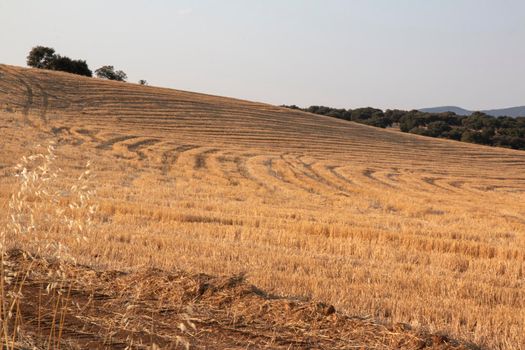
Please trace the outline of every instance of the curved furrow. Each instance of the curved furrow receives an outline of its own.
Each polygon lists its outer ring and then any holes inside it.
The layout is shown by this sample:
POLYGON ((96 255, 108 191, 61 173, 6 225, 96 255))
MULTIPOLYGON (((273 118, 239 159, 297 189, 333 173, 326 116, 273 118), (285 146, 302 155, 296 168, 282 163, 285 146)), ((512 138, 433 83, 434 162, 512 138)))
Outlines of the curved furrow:
POLYGON ((244 178, 248 180, 265 189, 269 192, 275 192, 275 188, 270 187, 265 183, 259 180, 255 175, 251 173, 248 163, 250 160, 256 157, 256 154, 252 154, 243 154, 234 158, 234 162, 236 166, 237 172, 244 178))
POLYGON ((507 179, 503 180, 494 180, 489 181, 465 181, 462 185, 462 192, 470 192, 471 195, 478 195, 478 196, 490 193, 500 191, 498 192, 517 193, 521 193, 525 188, 515 185, 509 185, 505 183, 509 181, 507 179))
MULTIPOLYGON (((48 111, 61 99, 57 96, 60 92, 54 95, 49 92, 50 88, 49 86, 44 86, 36 76, 23 73, 17 74, 18 78, 28 91, 28 96, 28 102, 32 107, 27 110, 28 114, 34 112, 41 119, 44 124, 47 124, 48 120, 48 111), (41 104, 37 105, 34 99, 37 95, 41 95, 41 104), (40 93, 36 94, 35 90, 36 90, 40 93)), ((71 106, 71 104, 64 105, 56 105, 61 109, 65 109, 71 106)))
POLYGON ((142 149, 147 149, 148 146, 154 145, 162 141, 156 138, 144 138, 146 139, 129 144, 126 145, 128 151, 132 152, 137 154, 139 160, 143 160, 147 159, 147 157, 144 150, 142 149))
POLYGON ((248 158, 243 162, 244 166, 242 171, 247 173, 247 176, 252 177, 256 183, 261 184, 270 193, 277 193, 285 191, 290 191, 290 189, 296 189, 296 187, 288 181, 283 178, 276 172, 272 168, 274 156, 263 155, 259 154, 254 154, 248 158))
POLYGON ((447 188, 439 184, 439 180, 443 180, 445 179, 441 177, 429 176, 424 176, 420 178, 422 182, 428 185, 432 188, 443 191, 447 191, 454 192, 454 190, 449 188, 447 188))
POLYGON ((183 144, 167 150, 162 153, 161 158, 161 167, 163 175, 167 175, 170 171, 174 165, 176 165, 177 161, 181 155, 185 152, 201 147, 201 146, 197 145, 187 144, 183 144))
POLYGON ((228 181, 231 186, 239 186, 241 183, 240 178, 242 177, 235 171, 236 169, 234 161, 234 154, 231 152, 225 152, 215 158, 218 163, 219 167, 222 172, 224 178, 228 181))
POLYGON ((453 181, 448 181, 449 185, 455 188, 461 189, 463 185, 464 185, 466 181, 462 180, 455 180, 453 181))
POLYGON ((223 188, 226 186, 225 190, 228 192, 228 188, 235 187, 239 187, 235 192, 248 194, 252 191, 240 188, 241 185, 253 187, 254 183, 250 181, 246 182, 242 182, 243 179, 241 175, 236 172, 236 168, 234 162, 224 161, 231 156, 232 152, 227 150, 219 149, 208 149, 195 155, 194 162, 194 177, 205 180, 208 184, 217 188, 223 188), (203 159, 204 161, 202 167, 196 167, 203 159))
MULTIPOLYGON (((302 193, 312 194, 313 193, 312 189, 303 186, 291 180, 282 171, 282 169, 276 169, 276 163, 283 160, 278 156, 260 156, 261 160, 253 165, 254 173, 257 174, 263 183, 267 183, 267 186, 271 188, 277 187, 288 192, 290 191, 294 192, 299 191, 302 193)), ((290 172, 291 170, 283 168, 290 172)), ((294 176, 292 172, 292 177, 294 176)))
POLYGON ((289 182, 294 184, 298 187, 307 192, 322 196, 324 192, 333 192, 333 188, 332 191, 326 191, 325 187, 323 192, 321 191, 322 187, 319 186, 320 183, 316 180, 314 176, 308 173, 303 166, 302 162, 297 158, 298 156, 293 155, 287 152, 280 154, 279 159, 274 165, 275 166, 278 164, 283 164, 283 170, 280 172, 286 176, 287 172, 289 176, 289 182))
POLYGON ((242 184, 251 187, 255 187, 256 189, 263 188, 268 191, 272 190, 264 183, 252 176, 246 166, 247 159, 254 156, 253 154, 240 154, 232 152, 227 152, 220 156, 216 157, 217 161, 221 163, 224 176, 229 181, 231 185, 237 186, 242 184))
POLYGON ((395 188, 397 187, 385 181, 381 180, 376 176, 373 175, 378 172, 378 170, 370 168, 365 168, 361 173, 361 175, 368 179, 373 181, 375 183, 379 184, 379 185, 391 188, 395 188))
MULTIPOLYGON (((346 187, 337 184, 323 176, 314 168, 318 163, 317 161, 307 162, 303 159, 306 156, 302 155, 296 158, 300 163, 304 169, 303 174, 313 180, 317 183, 329 189, 339 195, 347 196, 353 192, 348 191, 346 187)), ((324 169, 321 165, 320 170, 324 169)))
MULTIPOLYGON (((433 176, 423 176, 422 181, 426 182, 426 183, 439 189, 447 191, 451 194, 456 195, 464 195, 468 194, 470 195, 475 192, 479 193, 479 191, 475 191, 473 192, 470 184, 471 182, 471 178, 467 179, 458 178, 452 181, 449 175, 440 173, 439 176, 431 175, 433 176)), ((480 178, 476 181, 483 184, 484 180, 480 178)))
POLYGON ((219 149, 215 148, 210 148, 212 149, 207 149, 194 155, 194 164, 193 169, 196 170, 200 171, 204 171, 208 170, 207 163, 207 159, 208 159, 210 155, 214 154, 220 151, 219 149))
POLYGON ((78 138, 83 140, 85 142, 90 142, 99 145, 101 142, 100 138, 98 137, 97 136, 99 132, 98 130, 91 129, 88 127, 82 126, 78 126, 80 127, 71 127, 70 132, 78 138))
POLYGON ((33 90, 29 83, 25 81, 22 77, 18 77, 18 81, 25 87, 26 91, 26 98, 24 103, 23 104, 22 109, 22 113, 24 117, 24 122, 29 125, 34 126, 34 123, 30 120, 29 116, 33 103, 33 90))
POLYGON ((399 170, 398 168, 391 168, 385 176, 390 182, 397 184, 400 182, 400 176, 402 175, 399 170))
POLYGON ((105 140, 98 144, 95 148, 103 150, 110 150, 118 143, 120 143, 129 140, 138 138, 140 136, 130 135, 121 135, 123 136, 118 136, 105 140))
POLYGON ((47 114, 49 106, 49 96, 47 92, 42 86, 42 85, 30 78, 27 78, 28 83, 34 86, 38 89, 39 94, 41 98, 41 106, 40 106, 38 114, 40 118, 44 125, 48 125, 48 119, 47 114))
POLYGON ((402 181, 402 175, 399 171, 391 169, 393 168, 389 166, 387 167, 379 167, 372 169, 365 169, 363 172, 367 174, 367 178, 373 177, 377 181, 381 182, 384 185, 392 189, 400 190, 402 181))
POLYGON ((344 166, 336 165, 329 165, 328 167, 327 165, 327 170, 335 177, 345 183, 350 186, 355 186, 356 184, 349 178, 344 176, 337 171, 337 169, 341 168, 344 166))
POLYGON ((349 196, 356 194, 357 187, 355 183, 350 179, 343 176, 336 171, 341 166, 333 164, 332 160, 315 163, 313 166, 318 174, 332 184, 333 188, 349 196))

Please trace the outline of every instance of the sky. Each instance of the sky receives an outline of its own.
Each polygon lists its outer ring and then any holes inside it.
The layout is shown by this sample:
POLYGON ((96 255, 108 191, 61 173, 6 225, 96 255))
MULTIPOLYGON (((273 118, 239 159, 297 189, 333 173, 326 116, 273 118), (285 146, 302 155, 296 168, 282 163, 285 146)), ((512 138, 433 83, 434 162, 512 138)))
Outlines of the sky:
POLYGON ((320 105, 342 108, 372 107, 409 109, 445 105, 455 105, 474 110, 525 105, 525 0, 160 0, 0 0, 0 63, 25 66, 26 56, 32 47, 38 45, 53 47, 60 55, 86 60, 92 71, 103 65, 111 65, 126 72, 132 83, 144 78, 152 85, 233 97, 275 104, 320 105))

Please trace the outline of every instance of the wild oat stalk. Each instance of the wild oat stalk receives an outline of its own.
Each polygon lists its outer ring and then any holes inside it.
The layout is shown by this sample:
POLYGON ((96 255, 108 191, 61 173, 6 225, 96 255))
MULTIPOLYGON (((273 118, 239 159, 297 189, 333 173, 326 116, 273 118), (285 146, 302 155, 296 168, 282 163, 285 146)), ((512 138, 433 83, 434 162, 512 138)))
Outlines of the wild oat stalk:
POLYGON ((54 145, 50 144, 45 152, 22 157, 21 162, 15 167, 16 175, 20 180, 18 189, 11 197, 9 204, 10 221, 7 230, 7 238, 18 248, 23 248, 34 254, 59 258, 71 257, 66 253, 67 246, 60 237, 75 238, 78 243, 87 240, 87 236, 93 225, 93 218, 97 209, 96 204, 90 204, 90 200, 95 193, 90 187, 91 176, 90 161, 86 165, 86 169, 73 184, 67 186, 68 180, 59 177, 61 170, 54 165, 56 158, 54 145))
MULTIPOLYGON (((65 239, 75 238, 74 242, 80 245, 86 241, 93 226, 93 219, 97 209, 96 205, 91 203, 91 199, 95 192, 90 185, 91 177, 90 162, 87 162, 85 171, 69 185, 67 179, 60 178, 61 170, 55 167, 55 146, 51 142, 45 151, 22 157, 20 163, 15 168, 15 175, 19 180, 18 187, 9 200, 9 222, 6 228, 0 232, 0 328, 0 348, 14 349, 21 325, 20 314, 20 303, 23 299, 22 290, 27 277, 31 274, 34 258, 53 258, 60 263, 66 260, 74 260, 65 243, 65 239), (24 257, 30 261, 28 268, 24 271, 19 271, 8 259, 9 248, 17 248, 23 251, 24 257)), ((49 271, 50 281, 46 289, 47 293, 57 297, 55 315, 59 313, 58 305, 64 305, 60 312, 60 327, 62 327, 67 305, 59 302, 64 299, 62 291, 66 280, 66 273, 61 263, 56 271, 49 271)), ((54 327, 48 345, 60 343, 61 328, 55 335, 54 327)))

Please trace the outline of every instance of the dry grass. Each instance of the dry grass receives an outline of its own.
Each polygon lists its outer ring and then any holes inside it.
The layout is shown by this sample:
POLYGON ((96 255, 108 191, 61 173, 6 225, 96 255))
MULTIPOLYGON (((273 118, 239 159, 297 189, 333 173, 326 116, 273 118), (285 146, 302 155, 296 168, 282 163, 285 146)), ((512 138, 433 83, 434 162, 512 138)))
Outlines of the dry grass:
POLYGON ((22 157, 21 162, 15 166, 14 178, 18 178, 18 187, 13 191, 8 206, 8 222, 0 233, 0 348, 15 350, 23 341, 33 349, 42 348, 55 349, 60 347, 66 312, 69 301, 71 287, 67 293, 63 293, 67 283, 63 264, 75 260, 64 243, 73 240, 78 249, 88 241, 86 236, 92 229, 96 205, 88 203, 94 191, 90 189, 90 171, 88 162, 84 171, 71 186, 67 186, 67 180, 58 176, 60 169, 54 169, 55 153, 53 144, 49 144, 45 153, 36 153, 22 157), (42 300, 51 301, 51 326, 46 341, 40 341, 40 348, 32 342, 27 344, 27 334, 25 330, 25 318, 36 318, 40 332, 42 300), (36 263, 46 263, 47 257, 63 263, 54 268, 45 268, 45 296, 41 297, 44 287, 42 281, 37 299, 28 284, 34 277, 36 263), (31 298, 38 300, 37 312, 29 314, 23 312, 31 298), (20 259, 11 259, 13 249, 17 251, 20 259))
POLYGON ((79 78, 65 74, 0 66, 0 132, 3 138, 0 153, 0 208, 6 211, 14 183, 13 170, 17 160, 36 145, 52 138, 56 143, 57 164, 71 182, 83 172, 85 163, 91 159, 98 195, 97 229, 88 244, 76 245, 74 239, 63 235, 77 261, 97 268, 133 271, 146 267, 174 269, 218 275, 246 273, 248 281, 273 294, 303 296, 335 305, 336 309, 393 323, 405 322, 421 330, 438 331, 496 349, 525 349, 525 194, 525 153, 409 135, 249 102, 157 88, 79 78))
POLYGON ((155 269, 140 269, 131 273, 104 270, 98 271, 76 265, 27 259, 18 251, 13 251, 7 256, 16 271, 32 271, 24 286, 24 297, 19 313, 23 319, 19 344, 38 349, 261 349, 404 349, 465 350, 477 348, 450 339, 445 335, 430 334, 411 329, 410 325, 402 324, 386 327, 368 319, 346 316, 336 312, 332 306, 320 303, 280 298, 269 295, 245 282, 242 276, 218 278, 202 274, 194 275, 179 271, 165 272, 155 269), (44 286, 49 282, 49 270, 61 270, 65 276, 63 286, 54 289, 59 292, 48 296, 44 286), (61 336, 50 337, 53 332, 61 336))

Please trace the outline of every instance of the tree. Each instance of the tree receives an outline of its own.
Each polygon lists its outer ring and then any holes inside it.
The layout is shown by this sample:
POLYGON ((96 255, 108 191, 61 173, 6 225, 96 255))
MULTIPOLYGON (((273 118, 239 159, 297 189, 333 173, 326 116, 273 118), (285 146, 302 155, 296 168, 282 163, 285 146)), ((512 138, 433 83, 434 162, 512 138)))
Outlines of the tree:
POLYGON ((302 110, 301 108, 294 104, 295 105, 283 105, 279 106, 282 107, 295 110, 302 110))
POLYGON ((469 116, 463 116, 457 115, 453 112, 435 113, 422 112, 418 110, 407 111, 403 110, 382 110, 369 107, 354 109, 340 109, 314 105, 304 109, 294 105, 290 106, 282 105, 285 107, 347 120, 351 120, 358 123, 385 128, 397 123, 401 131, 432 137, 446 138, 466 142, 519 149, 525 150, 525 117, 493 117, 481 112, 475 112, 469 116))
POLYGON ((95 70, 95 74, 96 74, 98 78, 125 82, 127 78, 127 77, 126 73, 121 70, 115 71, 114 67, 110 65, 105 65, 95 70))
POLYGON ((56 54, 54 49, 52 48, 41 46, 37 46, 32 48, 32 49, 27 57, 27 64, 29 66, 41 69, 47 69, 67 72, 80 75, 91 77, 92 73, 87 64, 86 61, 80 60, 73 60, 68 57, 56 54))
POLYGON ((444 121, 436 121, 429 123, 427 127, 427 133, 425 133, 429 136, 436 137, 445 137, 441 135, 443 135, 448 132, 452 129, 451 126, 444 121))
POLYGON ((137 82, 141 85, 148 85, 147 81, 143 79, 142 79, 137 82))
POLYGON ((392 120, 386 117, 380 115, 376 115, 366 120, 360 120, 359 122, 364 124, 382 128, 386 128, 387 127, 392 126, 393 123, 392 120))
POLYGON ((465 130, 462 128, 454 128, 449 131, 442 134, 442 137, 454 140, 460 141, 462 137, 462 135, 465 130))
POLYGON ((48 69, 67 72, 88 77, 92 77, 92 71, 88 67, 86 61, 80 60, 73 60, 68 57, 57 55, 55 57, 50 63, 48 69))
POLYGON ((424 118, 425 118, 426 113, 423 113, 416 110, 412 110, 404 115, 399 119, 400 126, 400 130, 404 132, 409 132, 413 129, 417 127, 421 126, 425 124, 424 118))
POLYGON ((463 119, 462 123, 466 128, 476 130, 480 130, 484 127, 492 127, 495 122, 497 122, 497 119, 489 116, 481 112, 475 112, 469 116, 463 119))
POLYGON ((37 46, 32 48, 27 57, 27 65, 31 67, 43 69, 49 69, 50 64, 56 56, 55 55, 55 51, 53 48, 41 46, 37 46))
POLYGON ((486 145, 490 144, 491 141, 489 136, 487 133, 475 131, 467 130, 462 134, 461 141, 466 142, 481 144, 486 144, 486 145))
POLYGON ((373 118, 383 118, 384 114, 382 110, 370 107, 365 107, 367 108, 360 108, 352 110, 351 115, 351 119, 354 121, 360 121, 367 120, 373 118))
POLYGON ((393 110, 387 109, 384 114, 385 114, 385 117, 389 119, 392 123, 399 123, 400 119, 406 114, 409 112, 395 109, 396 110, 393 110))

